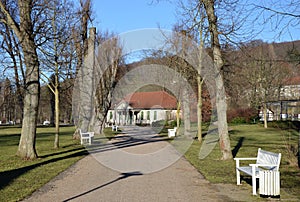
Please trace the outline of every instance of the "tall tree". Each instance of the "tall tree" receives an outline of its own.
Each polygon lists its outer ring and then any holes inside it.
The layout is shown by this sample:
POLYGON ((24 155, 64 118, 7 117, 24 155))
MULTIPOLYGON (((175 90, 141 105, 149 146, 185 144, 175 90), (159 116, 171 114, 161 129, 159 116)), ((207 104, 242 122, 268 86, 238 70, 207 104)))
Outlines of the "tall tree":
POLYGON ((40 57, 44 59, 41 62, 42 70, 41 75, 42 75, 41 79, 47 84, 50 90, 53 95, 54 105, 52 109, 55 116, 53 116, 52 125, 55 120, 55 133, 54 148, 59 148, 59 135, 60 113, 60 81, 65 79, 69 76, 69 72, 73 71, 73 64, 72 66, 74 56, 73 54, 74 50, 73 47, 72 32, 71 32, 73 24, 76 22, 76 16, 72 15, 76 12, 72 8, 73 5, 69 2, 65 1, 64 4, 61 4, 60 0, 54 0, 49 3, 49 7, 45 13, 51 24, 49 31, 47 35, 48 39, 47 41, 43 43, 39 49, 40 53, 40 57), (51 78, 49 78, 48 74, 51 74, 51 78))
POLYGON ((16 99, 18 103, 18 108, 20 109, 18 118, 22 119, 23 111, 22 113, 23 108, 24 90, 24 82, 25 74, 23 66, 23 63, 20 44, 18 42, 14 33, 9 27, 7 24, 1 23, 0 24, 0 37, 2 38, 2 42, 0 46, 0 48, 4 52, 1 54, 2 58, 2 65, 4 66, 3 73, 4 74, 8 71, 13 70, 14 80, 13 84, 14 83, 16 87, 16 99))
POLYGON ((244 90, 246 90, 245 87, 250 87, 251 91, 247 90, 250 94, 252 106, 258 109, 261 108, 263 113, 264 121, 264 127, 267 128, 267 122, 268 118, 267 111, 267 102, 275 100, 280 97, 280 90, 285 82, 288 78, 289 73, 289 69, 284 62, 277 57, 275 53, 273 44, 262 43, 255 47, 244 47, 242 52, 247 52, 246 58, 241 63, 244 67, 242 71, 239 72, 239 74, 244 80, 244 90))
POLYGON ((3 121, 4 121, 7 123, 10 121, 14 121, 15 119, 15 107, 14 98, 14 94, 11 82, 7 77, 1 84, 1 96, 2 98, 0 103, 0 107, 1 111, 0 115, 3 121))
MULTIPOLYGON (((228 10, 236 10, 234 2, 229 1, 223 2, 224 1, 206 0, 192 0, 187 2, 188 6, 184 6, 184 3, 181 4, 185 11, 184 16, 189 23, 184 22, 185 26, 197 33, 199 44, 200 50, 203 43, 205 32, 211 37, 209 41, 212 52, 212 57, 214 65, 211 71, 215 72, 214 73, 214 79, 216 88, 215 91, 216 91, 215 95, 210 95, 216 98, 216 104, 219 138, 220 148, 222 152, 222 159, 232 159, 232 157, 230 145, 230 141, 228 133, 227 118, 227 109, 226 96, 222 73, 223 67, 224 66, 221 49, 220 42, 220 32, 225 36, 227 36, 235 31, 235 27, 229 24, 234 18, 231 19, 232 15, 228 13, 228 10), (214 8, 218 8, 219 13, 225 11, 222 18, 224 23, 218 21, 216 9, 214 8)), ((200 111, 199 108, 201 105, 201 101, 198 104, 198 111, 200 111)), ((200 88, 201 81, 200 77, 198 84, 200 88)), ((233 24, 239 24, 237 20, 233 24)), ((201 58, 201 51, 199 55, 201 58)), ((198 132, 198 138, 200 135, 198 132)), ((198 69, 201 71, 202 68, 198 69)), ((202 66, 200 65, 198 68, 202 66)))
POLYGON ((210 41, 213 54, 214 69, 215 73, 216 93, 216 103, 218 119, 218 130, 220 139, 219 141, 220 147, 222 154, 222 159, 225 160, 232 159, 232 155, 231 151, 230 142, 228 131, 227 116, 227 107, 225 89, 223 80, 222 75, 222 69, 224 65, 222 55, 219 38, 219 34, 217 17, 215 12, 215 8, 216 4, 214 0, 202 0, 206 13, 208 20, 209 26, 209 30, 211 39, 210 41))
POLYGON ((113 97, 112 96, 112 91, 115 86, 116 82, 117 71, 122 62, 122 48, 118 38, 108 33, 104 33, 99 38, 99 42, 100 44, 97 50, 96 63, 96 67, 95 71, 99 79, 96 80, 95 87, 95 112, 93 115, 92 120, 90 124, 90 128, 93 128, 94 131, 98 133, 103 133, 104 125, 108 111, 111 106, 113 97))
POLYGON ((24 114, 23 118, 21 135, 17 155, 24 159, 35 159, 37 155, 35 147, 36 133, 36 127, 38 111, 39 97, 40 86, 39 79, 39 62, 37 52, 36 50, 37 46, 35 42, 34 25, 32 19, 34 1, 30 0, 19 0, 18 3, 19 18, 19 22, 13 18, 9 10, 9 6, 1 1, 0 4, 0 10, 4 17, 0 20, 9 26, 14 32, 18 38, 23 50, 24 62, 26 66, 26 70, 25 77, 26 81, 25 85, 24 108, 24 114))
MULTIPOLYGON (((80 25, 75 26, 72 30, 73 34, 73 38, 76 51, 76 60, 77 58, 76 67, 76 76, 78 80, 78 78, 79 70, 83 70, 84 66, 84 60, 87 56, 88 52, 88 28, 89 22, 93 21, 92 16, 92 7, 91 0, 80 0, 80 7, 78 8, 77 15, 79 19, 80 25)), ((81 107, 80 109, 81 103, 74 103, 74 99, 73 102, 73 111, 77 111, 74 113, 78 115, 85 112, 81 112, 81 107)), ((77 128, 73 136, 74 139, 79 139, 80 137, 78 128, 79 129, 81 128, 81 124, 77 124, 80 122, 76 123, 77 128)), ((76 97, 81 97, 80 93, 84 93, 83 92, 77 91, 75 94, 76 97)), ((75 98, 76 101, 80 102, 81 101, 75 98)), ((75 120, 79 118, 77 117, 73 117, 75 120)), ((83 130, 87 130, 87 128, 82 128, 83 130)), ((79 86, 78 86, 74 88, 79 88, 79 86)), ((83 76, 82 73, 81 76, 83 76)), ((83 82, 78 82, 81 83, 83 82)), ((74 93, 73 95, 74 98, 74 93)))
POLYGON ((202 108, 203 104, 202 97, 202 88, 204 80, 202 72, 203 68, 203 64, 204 54, 203 56, 205 40, 207 42, 207 31, 206 20, 205 22, 206 16, 205 11, 202 3, 197 1, 189 1, 189 4, 186 5, 184 2, 180 1, 181 14, 180 14, 183 18, 181 23, 185 28, 190 35, 194 35, 193 40, 197 43, 198 47, 197 60, 197 66, 195 67, 197 70, 197 84, 198 90, 197 113, 197 138, 199 142, 202 142, 202 108))

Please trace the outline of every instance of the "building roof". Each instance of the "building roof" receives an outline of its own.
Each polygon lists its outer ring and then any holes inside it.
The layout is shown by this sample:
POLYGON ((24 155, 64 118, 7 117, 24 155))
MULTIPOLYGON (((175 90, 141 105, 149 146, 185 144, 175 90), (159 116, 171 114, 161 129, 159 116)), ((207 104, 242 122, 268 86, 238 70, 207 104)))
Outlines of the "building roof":
POLYGON ((164 91, 157 91, 153 92, 136 92, 128 95, 123 99, 134 109, 152 109, 150 108, 176 109, 177 107, 177 101, 175 97, 164 91))
POLYGON ((294 76, 296 77, 289 78, 285 83, 285 85, 300 85, 300 76, 294 76))

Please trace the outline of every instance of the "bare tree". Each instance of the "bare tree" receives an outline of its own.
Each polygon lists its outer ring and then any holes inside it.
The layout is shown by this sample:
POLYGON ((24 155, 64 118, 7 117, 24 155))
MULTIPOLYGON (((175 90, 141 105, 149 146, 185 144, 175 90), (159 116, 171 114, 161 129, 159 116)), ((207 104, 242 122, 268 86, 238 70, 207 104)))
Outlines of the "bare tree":
MULTIPOLYGON (((0 37, 2 38, 2 42, 0 46, 0 49, 3 51, 0 55, 1 55, 1 62, 4 68, 3 70, 3 74, 8 73, 6 74, 11 74, 9 73, 12 69, 13 70, 14 80, 14 82, 12 81, 16 87, 16 99, 18 104, 19 112, 17 112, 21 115, 17 117, 21 119, 23 118, 24 93, 24 89, 25 73, 23 66, 23 61, 21 52, 21 48, 16 36, 14 33, 7 24, 3 23, 0 23, 0 37)), ((16 6, 10 5, 10 11, 11 9, 14 17, 14 19, 17 12, 15 12, 17 8, 16 6)))
MULTIPOLYGON (((76 76, 78 79, 79 70, 83 70, 84 66, 84 61, 85 59, 88 55, 88 26, 90 21, 91 23, 92 19, 92 7, 91 0, 80 0, 80 7, 78 8, 77 15, 79 19, 79 25, 74 26, 72 29, 74 44, 76 52, 76 76)), ((79 139, 80 137, 79 133, 80 125, 79 126, 77 122, 77 128, 73 136, 74 139, 79 139)), ((81 107, 80 103, 75 103, 75 107, 81 107)), ((78 91, 76 95, 80 97, 82 92, 78 91)), ((74 110, 79 113, 80 114, 81 113, 79 108, 74 110)), ((72 118, 76 119, 79 117, 74 117, 72 118)), ((85 126, 84 130, 88 130, 85 126)), ((74 109, 74 105, 73 108, 74 109)))
POLYGON ((258 26, 262 26, 264 30, 267 28, 274 32, 274 39, 283 37, 285 35, 290 36, 291 40, 296 37, 294 32, 290 29, 300 25, 300 14, 299 10, 300 4, 299 0, 291 0, 281 1, 271 0, 269 1, 264 1, 259 3, 254 3, 252 11, 253 12, 252 16, 255 16, 253 24, 259 22, 258 26))
POLYGON ((217 18, 215 11, 216 3, 214 0, 202 0, 206 13, 208 20, 209 27, 209 31, 211 39, 210 41, 213 54, 214 69, 215 73, 216 93, 216 103, 218 119, 218 130, 220 139, 219 141, 220 147, 222 154, 222 159, 225 160, 232 159, 232 155, 231 151, 230 142, 228 131, 227 118, 227 113, 226 115, 227 107, 225 89, 221 71, 224 65, 222 55, 219 38, 219 32, 217 18))
POLYGON ((207 39, 207 31, 208 33, 206 22, 206 16, 204 7, 202 3, 197 1, 191 1, 187 4, 181 1, 180 1, 179 5, 181 10, 180 14, 183 18, 181 23, 185 28, 190 35, 194 35, 193 39, 198 45, 198 53, 197 58, 198 60, 196 68, 198 72, 197 77, 198 97, 197 112, 197 137, 199 142, 202 142, 202 108, 203 104, 202 99, 202 87, 204 80, 202 73, 203 65, 202 61, 203 59, 204 44, 207 39))
POLYGON ((99 76, 99 85, 96 80, 96 89, 95 106, 96 112, 93 117, 93 122, 92 120, 91 125, 97 133, 102 133, 104 128, 105 119, 107 115, 108 111, 111 106, 112 102, 112 92, 116 82, 117 71, 122 62, 122 48, 119 41, 117 37, 110 35, 106 33, 99 40, 100 44, 97 51, 96 64, 97 69, 96 70, 97 74, 95 74, 99 76))
MULTIPOLYGON (((211 95, 216 97, 216 103, 217 115, 219 138, 219 142, 223 160, 232 159, 229 136, 228 134, 227 115, 226 113, 227 109, 226 96, 224 84, 222 76, 222 70, 224 65, 223 60, 220 43, 220 36, 221 31, 226 37, 235 30, 233 26, 225 26, 218 21, 216 7, 220 10, 223 6, 223 9, 229 6, 233 8, 234 4, 231 5, 226 2, 224 3, 212 0, 197 0, 195 1, 189 1, 190 5, 190 9, 185 9, 189 20, 188 27, 192 30, 197 32, 200 40, 199 41, 200 52, 203 47, 203 33, 206 33, 206 29, 210 37, 209 43, 212 50, 213 68, 211 71, 214 72, 214 77, 216 89, 216 95, 211 95)), ((198 78, 199 88, 202 81, 198 78)), ((200 73, 201 73, 202 66, 198 66, 200 73)), ((226 13, 223 13, 225 18, 226 13)), ((201 57, 201 51, 199 56, 201 57)), ((198 133, 198 138, 200 135, 198 133)))
POLYGON ((264 121, 264 127, 267 128, 268 115, 267 114, 267 102, 276 100, 279 98, 280 90, 283 85, 283 82, 287 80, 289 73, 288 74, 289 69, 285 68, 284 61, 280 60, 275 53, 273 44, 262 43, 257 46, 251 47, 250 46, 244 47, 242 52, 247 53, 244 57, 245 59, 239 62, 243 67, 237 76, 241 77, 244 80, 242 89, 244 89, 244 92, 249 92, 248 95, 250 98, 252 106, 258 109, 261 107, 263 113, 264 121))
POLYGON ((15 109, 14 96, 13 88, 11 84, 11 81, 7 78, 0 84, 1 86, 1 96, 0 107, 1 111, 0 115, 1 121, 8 123, 15 120, 15 112, 14 114, 15 109))
POLYGON ((22 47, 24 58, 24 62, 26 66, 26 71, 25 75, 26 81, 25 87, 24 108, 24 112, 22 128, 18 151, 17 153, 21 158, 28 159, 35 159, 37 155, 35 147, 36 131, 36 125, 38 112, 39 96, 40 85, 39 80, 39 62, 37 52, 37 46, 35 41, 34 26, 31 16, 32 15, 34 2, 31 0, 19 0, 18 2, 19 22, 10 14, 9 5, 5 4, 1 1, 0 3, 0 7, 2 15, 1 22, 6 24, 13 30, 17 37, 22 47))
MULTIPOLYGON (((62 67, 72 64, 67 58, 71 58, 67 50, 71 51, 69 43, 64 42, 71 36, 70 29, 67 24, 73 25, 77 23, 72 21, 71 14, 62 13, 67 11, 70 7, 66 8, 69 2, 65 1, 63 5, 61 1, 46 1, 42 0, 36 1, 29 0, 23 1, 13 1, 0 1, 1 25, 7 26, 12 33, 10 40, 15 43, 8 42, 9 45, 13 44, 15 49, 13 53, 17 59, 15 63, 15 78, 18 86, 18 78, 17 72, 19 72, 17 66, 20 66, 21 72, 23 72, 23 60, 26 68, 22 81, 24 82, 24 114, 23 119, 22 132, 19 145, 18 154, 21 158, 29 159, 33 159, 37 157, 35 149, 36 126, 37 122, 39 100, 40 88, 40 74, 47 75, 46 71, 41 72, 41 69, 56 69, 55 74, 56 78, 53 87, 57 100, 58 96, 59 76, 62 71, 62 67), (50 64, 49 61, 54 61, 55 65, 50 64), (62 16, 66 17, 63 21, 62 16), (54 44, 52 47, 48 44, 54 44), (49 68, 42 68, 46 66, 49 68), (52 56, 53 60, 50 59, 52 56), (48 63, 46 64, 47 59, 48 63)), ((58 128, 55 140, 55 147, 58 147, 58 128)), ((55 120, 59 122, 59 113, 55 120)), ((58 104, 55 108, 59 111, 58 104)))
POLYGON ((76 16, 72 15, 75 13, 70 2, 65 2, 62 5, 59 0, 51 1, 49 5, 47 16, 51 22, 51 27, 47 36, 50 39, 43 43, 39 49, 40 53, 42 70, 41 73, 41 78, 48 86, 51 92, 54 96, 54 106, 53 108, 55 116, 54 120, 55 122, 55 133, 54 148, 59 148, 59 135, 60 113, 60 82, 68 77, 70 72, 72 72, 73 68, 74 58, 74 53, 72 34, 71 30, 73 25, 76 21, 76 16), (52 75, 50 79, 48 75, 52 75))

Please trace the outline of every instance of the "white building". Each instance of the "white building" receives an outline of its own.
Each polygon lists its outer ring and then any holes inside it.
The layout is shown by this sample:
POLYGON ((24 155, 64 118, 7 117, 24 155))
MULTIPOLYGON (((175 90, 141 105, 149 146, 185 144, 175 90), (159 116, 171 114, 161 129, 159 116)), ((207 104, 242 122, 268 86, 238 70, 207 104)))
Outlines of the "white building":
POLYGON ((151 124, 156 121, 163 120, 176 120, 177 102, 176 98, 164 91, 157 91, 155 92, 137 92, 127 95, 122 101, 117 104, 115 108, 108 111, 107 118, 107 123, 112 124, 121 125, 144 124, 151 124))
MULTIPOLYGON (((268 121, 273 121, 274 119, 274 115, 272 111, 268 109, 267 110, 267 114, 266 112, 267 120, 268 121)), ((259 113, 260 121, 264 121, 264 115, 263 111, 260 111, 259 113)))
POLYGON ((295 121, 296 120, 300 121, 300 76, 290 78, 280 89, 279 97, 278 100, 270 101, 267 104, 270 109, 273 113, 273 119, 276 120, 291 120, 295 121))

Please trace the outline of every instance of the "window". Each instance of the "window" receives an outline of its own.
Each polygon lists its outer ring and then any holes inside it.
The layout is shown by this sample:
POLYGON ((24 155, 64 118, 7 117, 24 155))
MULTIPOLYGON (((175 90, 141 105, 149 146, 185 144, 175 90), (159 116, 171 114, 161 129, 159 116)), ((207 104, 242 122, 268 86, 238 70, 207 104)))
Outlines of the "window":
POLYGON ((113 113, 114 112, 110 111, 110 121, 113 117, 113 113))

